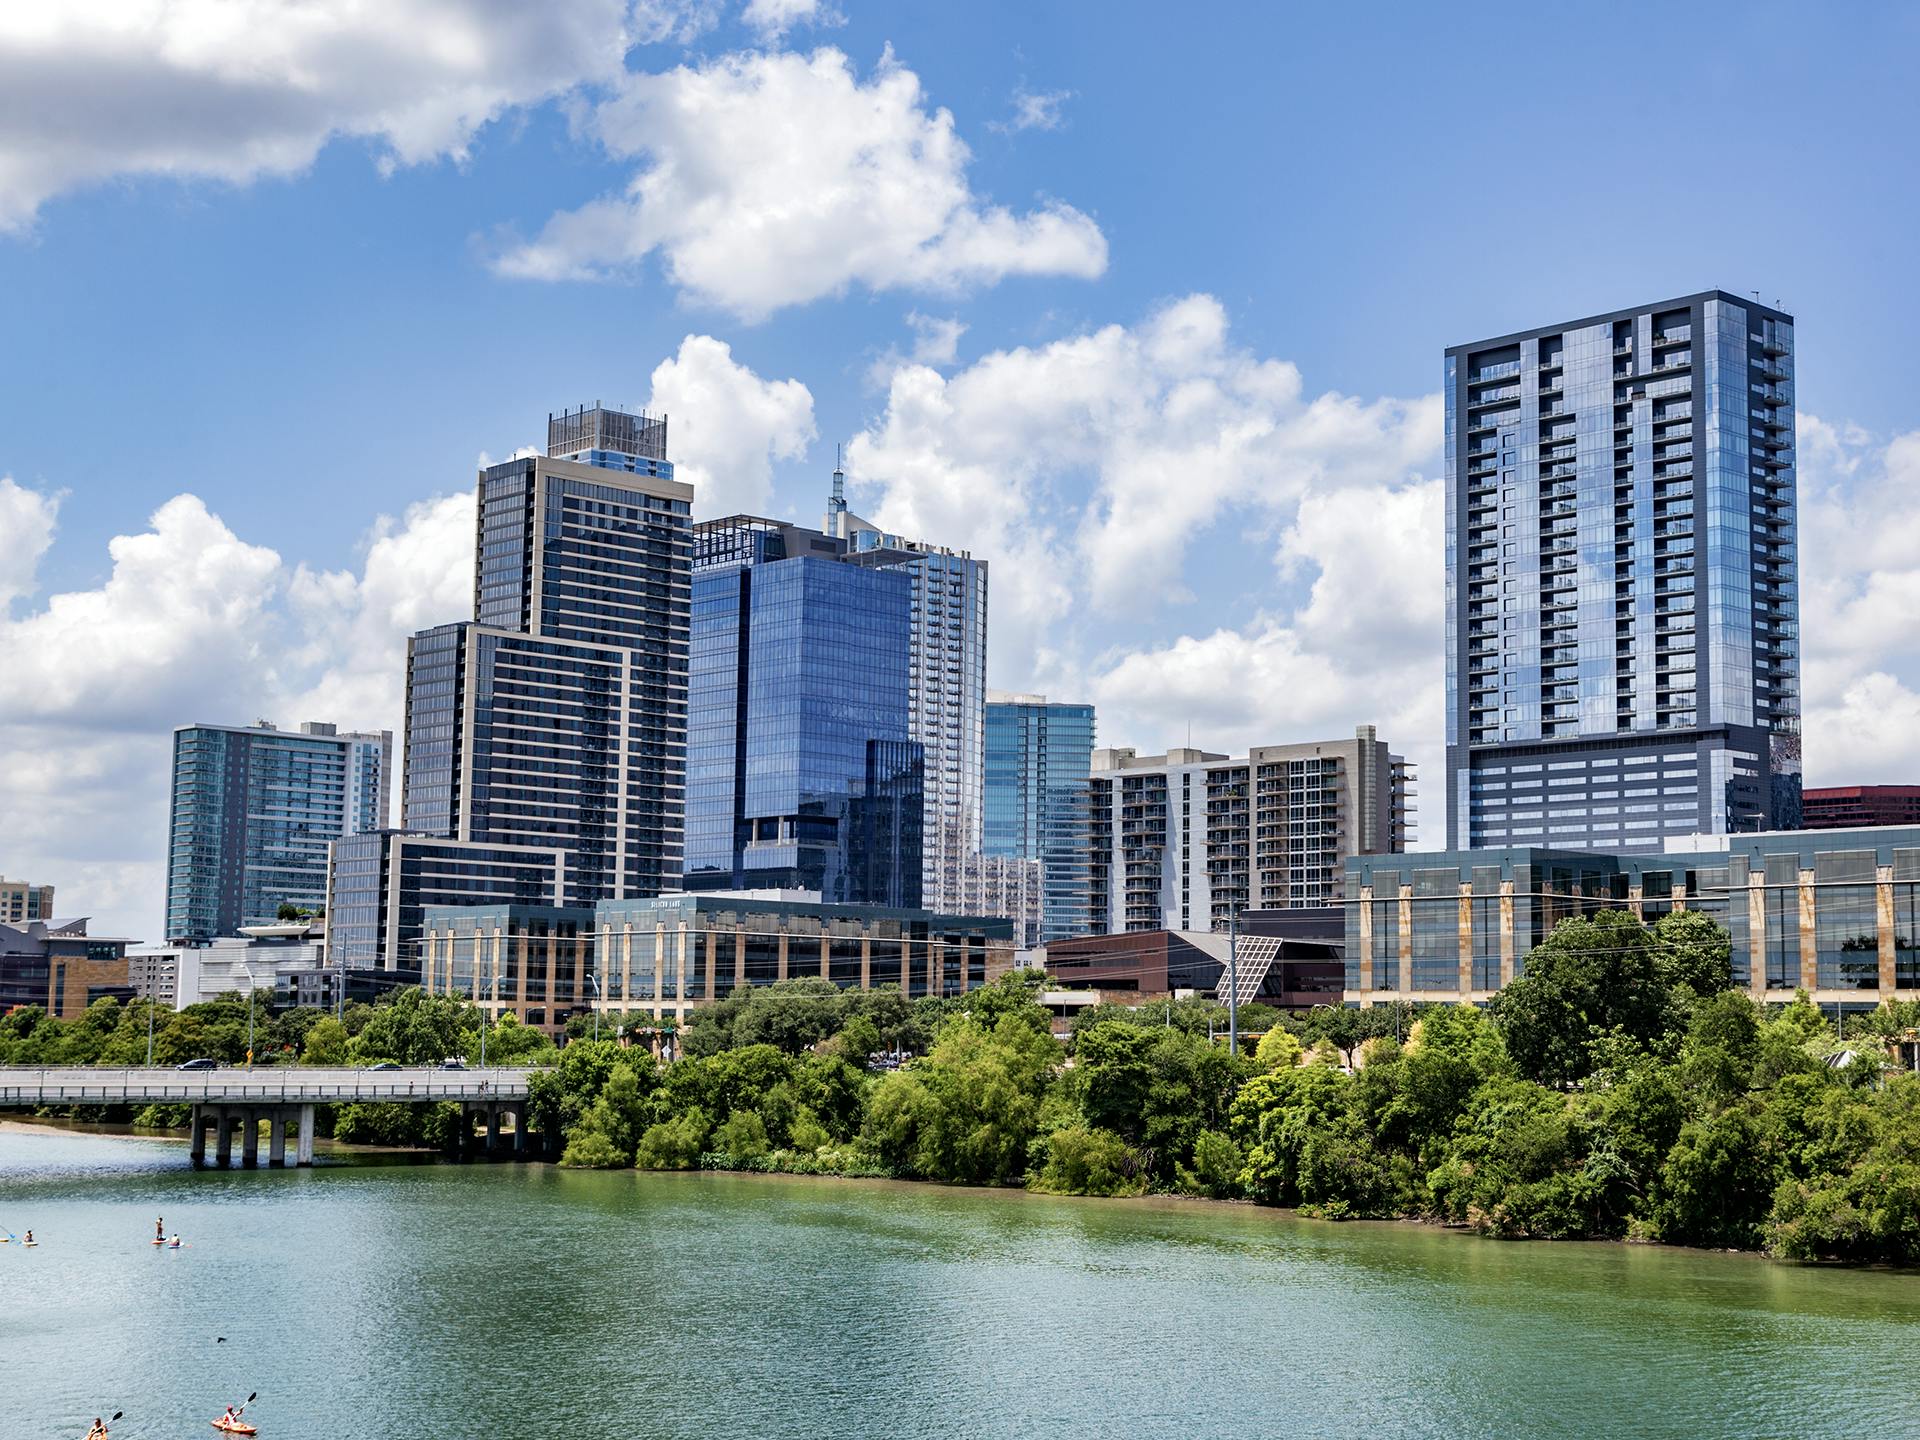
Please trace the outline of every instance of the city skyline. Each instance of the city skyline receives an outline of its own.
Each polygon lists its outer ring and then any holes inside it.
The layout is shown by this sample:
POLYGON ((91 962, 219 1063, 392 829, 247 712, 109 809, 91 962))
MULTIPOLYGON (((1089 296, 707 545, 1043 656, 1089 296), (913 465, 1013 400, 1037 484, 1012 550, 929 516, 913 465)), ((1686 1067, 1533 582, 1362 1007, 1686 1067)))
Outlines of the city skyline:
MULTIPOLYGON (((1850 197, 1844 219, 1813 203, 1745 232, 1678 228, 1626 257, 1600 237, 1563 237, 1550 264, 1472 236, 1456 122, 1429 124, 1468 42, 1422 15, 1375 57, 1384 98, 1344 130, 1275 161, 1284 181, 1248 198, 1221 167, 1255 126, 1290 135, 1325 111, 1355 21, 1324 16, 1202 17, 1161 41, 1152 68, 1191 85, 1204 56, 1236 108, 1162 125, 1134 102, 1150 82, 1124 40, 1022 16, 1002 52, 953 43, 954 17, 852 9, 845 23, 761 34, 730 11, 716 30, 639 45, 617 62, 551 42, 517 50, 527 75, 487 74, 476 109, 452 123, 333 105, 269 164, 197 138, 158 159, 127 136, 88 131, 63 175, 8 169, 0 277, 33 341, 0 363, 0 642, 17 681, 0 706, 0 747, 28 759, 0 781, 0 806, 19 819, 4 869, 59 885, 61 902, 146 939, 163 880, 165 731, 196 716, 326 715, 354 729, 401 729, 395 641, 465 610, 474 449, 508 457, 554 404, 600 395, 667 411, 698 519, 742 509, 811 523, 835 442, 846 441, 851 506, 896 531, 967 549, 995 567, 990 685, 1093 702, 1105 741, 1157 752, 1194 738, 1227 751, 1374 722, 1433 780, 1443 774, 1440 351, 1461 339, 1723 285, 1798 317, 1807 784, 1899 782, 1920 771, 1920 658, 1893 622, 1915 577, 1897 496, 1919 419, 1895 381, 1909 283, 1897 262, 1908 209, 1846 136, 1908 129, 1914 102, 1893 84, 1912 29, 1888 16, 1808 32, 1784 6, 1678 17, 1673 42, 1718 55, 1679 84, 1630 65, 1632 27, 1584 17, 1508 18, 1517 62, 1576 49, 1596 56, 1595 110, 1659 106, 1702 124, 1757 85, 1766 95, 1782 160, 1850 197), (888 182, 933 179, 943 207, 850 248, 831 214, 772 260, 671 209, 741 220, 779 200, 779 177, 720 129, 697 137, 681 122, 696 81, 741 102, 881 128, 808 156, 813 187, 871 154, 888 182), (635 261, 579 250, 587 207, 675 159, 733 178, 716 194, 658 192, 654 229, 629 239, 635 261), (500 338, 536 325, 569 341, 499 366, 500 338), (1418 154, 1397 189, 1359 181, 1393 145, 1418 154), (1339 223, 1300 226, 1286 195, 1330 196, 1339 223), (72 398, 102 385, 125 395, 81 421, 72 398), (1255 85, 1241 70, 1274 55, 1290 85, 1255 85)), ((1729 206, 1746 191, 1730 176, 1647 168, 1624 181, 1628 207, 1729 206)), ((1513 137, 1514 157, 1596 165, 1616 145, 1594 131, 1513 137)), ((224 91, 236 142, 276 126, 224 91)), ((65 136, 85 119, 51 96, 36 123, 65 136)), ((1442 843, 1436 785, 1416 842, 1442 843)), ((408 83, 429 96, 462 79, 424 70, 408 83)), ((887 210, 864 191, 855 229, 887 210)))

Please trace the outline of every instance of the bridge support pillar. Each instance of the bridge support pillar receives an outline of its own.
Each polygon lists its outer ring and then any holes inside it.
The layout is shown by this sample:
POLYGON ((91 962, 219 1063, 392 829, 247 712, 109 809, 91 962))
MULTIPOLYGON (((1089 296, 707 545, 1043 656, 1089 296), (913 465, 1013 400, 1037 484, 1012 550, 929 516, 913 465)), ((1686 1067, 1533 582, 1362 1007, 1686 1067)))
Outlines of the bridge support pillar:
POLYGON ((288 1111, 286 1107, 276 1107, 271 1111, 269 1125, 269 1151, 268 1162, 271 1167, 284 1167, 286 1159, 286 1143, 288 1123, 288 1111))
POLYGON ((313 1161, 313 1151, 315 1108, 312 1103, 299 1106, 298 1133, 296 1155, 296 1165, 302 1167, 312 1166, 313 1161))
POLYGON ((516 1159, 526 1159, 527 1143, 526 1115, 523 1105, 512 1106, 513 1126, 513 1154, 516 1159))
POLYGON ((216 1158, 218 1166, 225 1168, 232 1164, 232 1145, 237 1118, 227 1105, 215 1106, 216 1148, 216 1158))
POLYGON ((202 1168, 206 1162, 206 1129, 209 1119, 205 1107, 199 1104, 194 1104, 191 1109, 190 1124, 191 1128, 190 1159, 195 1168, 202 1168))
POLYGON ((486 1109, 486 1153, 489 1159, 498 1158, 502 1147, 500 1142, 501 1108, 498 1104, 487 1104, 486 1109))
POLYGON ((259 1112, 251 1106, 241 1108, 242 1144, 242 1163, 244 1168, 253 1169, 258 1167, 259 1135, 259 1112))

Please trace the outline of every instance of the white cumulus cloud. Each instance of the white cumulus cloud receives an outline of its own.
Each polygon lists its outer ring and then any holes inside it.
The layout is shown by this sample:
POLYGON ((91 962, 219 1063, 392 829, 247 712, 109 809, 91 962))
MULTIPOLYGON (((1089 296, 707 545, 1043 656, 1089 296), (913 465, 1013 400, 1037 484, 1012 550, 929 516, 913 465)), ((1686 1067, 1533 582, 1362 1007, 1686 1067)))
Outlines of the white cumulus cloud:
POLYGON ((689 297, 751 319, 849 289, 955 291, 1019 274, 1095 277, 1106 268, 1106 241, 1092 219, 1065 203, 1047 202, 1023 214, 985 202, 967 182, 970 153, 947 110, 929 108, 918 77, 888 54, 864 81, 841 52, 825 47, 808 56, 785 52, 732 54, 658 74, 629 73, 584 124, 611 156, 642 162, 625 191, 552 216, 538 236, 495 257, 501 273, 544 280, 593 278, 629 272, 657 253, 669 279, 689 297))
MULTIPOLYGON (((1065 583, 1109 615, 1151 614, 1185 595, 1184 569, 1190 544, 1230 511, 1244 511, 1261 523, 1287 521, 1305 493, 1390 483, 1436 455, 1441 426, 1438 398, 1362 400, 1330 392, 1309 398, 1292 363, 1259 356, 1229 340, 1226 309, 1212 296, 1194 295, 1165 304, 1134 327, 1115 324, 1039 346, 992 352, 948 377, 924 365, 904 365, 892 375, 885 413, 849 447, 848 472, 874 501, 874 519, 889 528, 997 554, 1025 554, 1044 566, 1044 579, 1019 578, 1015 604, 1032 607, 1024 620, 1045 621, 1062 610, 1065 583)), ((997 591, 995 624, 1009 612, 997 591)))
POLYGON ((1801 498, 1800 546, 1804 779, 1809 786, 1915 782, 1920 766, 1920 634, 1912 619, 1920 610, 1920 520, 1912 501, 1920 485, 1920 430, 1887 437, 1804 413, 1796 418, 1801 498))
POLYGON ((442 157, 462 158, 478 129, 507 110, 619 78, 630 41, 626 0, 377 0, 87 0, 72 4, 9 4, 0 11, 0 229, 23 227, 52 196, 117 177, 157 176, 234 182, 301 172, 334 137, 360 137, 378 144, 383 166, 410 165, 442 157))
POLYGON ((694 509, 699 519, 740 512, 765 513, 771 494, 773 461, 800 458, 816 435, 811 391, 796 378, 770 382, 733 359, 730 346, 707 335, 687 335, 676 355, 661 362, 653 372, 650 411, 667 415, 676 478, 695 485, 694 509))
POLYGON ((821 0, 749 0, 742 13, 742 21, 767 41, 776 41, 793 29, 803 26, 833 26, 845 23, 843 16, 821 0))
POLYGON ((20 486, 10 476, 0 477, 0 617, 4 617, 14 600, 34 593, 39 560, 52 544, 61 497, 20 486))

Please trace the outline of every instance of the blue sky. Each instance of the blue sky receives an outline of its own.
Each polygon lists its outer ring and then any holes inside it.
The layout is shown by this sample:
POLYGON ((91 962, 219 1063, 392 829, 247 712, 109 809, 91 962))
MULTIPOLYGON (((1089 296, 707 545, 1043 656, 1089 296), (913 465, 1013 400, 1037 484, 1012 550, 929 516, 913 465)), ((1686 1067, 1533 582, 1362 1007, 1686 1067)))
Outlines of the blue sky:
POLYGON ((381 22, 236 0, 224 31, 187 6, 136 0, 71 14, 0 16, 0 326, 0 674, 1 810, 11 815, 0 871, 62 886, 62 903, 148 936, 158 915, 167 729, 185 720, 275 717, 394 727, 405 630, 462 613, 465 499, 477 458, 540 442, 545 411, 579 401, 667 403, 682 464, 717 502, 815 518, 837 442, 849 442, 857 507, 994 561, 993 682, 1099 703, 1101 743, 1235 747, 1378 725, 1437 777, 1440 718, 1438 368, 1447 343, 1716 285, 1778 301, 1799 317, 1809 781, 1902 780, 1920 775, 1920 660, 1900 623, 1920 594, 1914 536, 1854 522, 1920 479, 1920 409, 1911 380, 1920 11, 1773 5, 1380 7, 913 4, 555 2, 536 33, 507 0, 393 0, 381 22))

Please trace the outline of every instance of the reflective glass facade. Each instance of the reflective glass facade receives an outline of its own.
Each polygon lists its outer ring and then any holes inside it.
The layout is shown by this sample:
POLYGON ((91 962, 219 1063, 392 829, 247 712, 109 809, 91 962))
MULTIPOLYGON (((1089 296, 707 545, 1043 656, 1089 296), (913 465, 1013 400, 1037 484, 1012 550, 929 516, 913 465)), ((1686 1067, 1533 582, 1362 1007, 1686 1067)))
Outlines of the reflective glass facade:
POLYGON ((967 860, 981 848, 984 798, 984 746, 988 563, 945 548, 918 545, 855 527, 848 559, 850 563, 903 573, 910 582, 909 679, 909 737, 923 745, 927 780, 922 891, 929 906, 952 910, 963 907, 966 896, 967 860))
POLYGON ((465 906, 495 902, 555 905, 562 899, 566 856, 559 849, 477 844, 388 830, 336 841, 329 877, 327 959, 336 970, 419 970, 427 909, 438 904, 465 906))
POLYGON ((1453 348, 1446 354, 1448 837, 1456 847, 1509 844, 1652 851, 1670 836, 1797 825, 1800 768, 1793 406, 1793 318, 1718 291, 1707 293, 1453 348))
POLYGON ((1039 940, 1043 943, 1086 934, 1091 930, 1090 772, 1095 736, 1095 714, 1092 705, 1052 703, 1037 695, 989 698, 984 714, 983 853, 989 856, 1038 860, 1041 865, 1039 940))
POLYGON ((702 526, 693 590, 693 639, 689 691, 689 774, 685 883, 689 889, 763 887, 817 891, 827 901, 915 907, 921 899, 923 751, 909 735, 910 581, 901 573, 848 566, 829 555, 791 555, 781 527, 742 518, 702 526))
POLYGON ((249 925, 272 923, 282 902, 318 909, 325 903, 328 844, 341 836, 379 828, 386 823, 391 734, 343 734, 320 724, 289 732, 263 725, 248 727, 193 725, 174 730, 165 934, 167 941, 200 945, 249 925))
POLYGON ((1610 908, 1634 910, 1650 922, 1673 908, 1704 911, 1731 935, 1733 984, 1770 1003, 1784 1003, 1804 989, 1820 1003, 1868 1009, 1886 999, 1920 999, 1920 827, 1879 827, 1846 830, 1745 833, 1725 838, 1725 850, 1647 855, 1513 848, 1355 859, 1348 864, 1346 998, 1365 1004, 1387 999, 1482 1001, 1524 970, 1526 956, 1564 918, 1610 908))
POLYGON ((746 987, 804 976, 822 977, 848 988, 896 988, 908 998, 958 995, 990 982, 1012 966, 1012 924, 1007 919, 949 915, 911 908, 833 906, 764 895, 701 895, 688 893, 597 906, 595 962, 603 992, 599 1003, 613 1010, 640 1008, 675 1014, 746 987))

